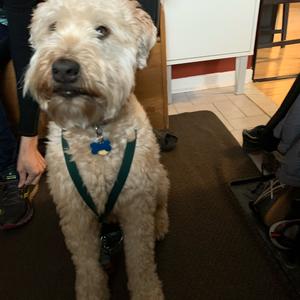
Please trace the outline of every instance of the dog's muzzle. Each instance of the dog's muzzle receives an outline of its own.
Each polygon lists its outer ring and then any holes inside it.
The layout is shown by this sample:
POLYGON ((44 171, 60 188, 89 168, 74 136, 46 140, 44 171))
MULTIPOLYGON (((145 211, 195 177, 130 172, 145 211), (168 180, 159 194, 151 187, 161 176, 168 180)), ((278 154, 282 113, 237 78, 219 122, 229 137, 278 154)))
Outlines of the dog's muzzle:
POLYGON ((59 58, 53 63, 52 68, 52 77, 55 85, 54 92, 66 98, 70 98, 74 97, 78 95, 84 94, 82 90, 76 86, 80 75, 80 65, 76 61, 69 59, 63 58, 59 58))
POLYGON ((55 61, 52 66, 52 75, 53 79, 56 83, 65 84, 70 84, 74 83, 78 80, 80 73, 80 65, 75 61, 70 59, 60 58, 55 61))

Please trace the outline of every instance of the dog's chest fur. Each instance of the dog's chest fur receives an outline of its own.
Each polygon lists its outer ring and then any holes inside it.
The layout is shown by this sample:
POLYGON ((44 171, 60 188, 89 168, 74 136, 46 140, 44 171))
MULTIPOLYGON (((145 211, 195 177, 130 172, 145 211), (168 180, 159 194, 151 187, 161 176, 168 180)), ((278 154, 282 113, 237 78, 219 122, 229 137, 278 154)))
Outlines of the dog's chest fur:
MULTIPOLYGON (((127 142, 133 140, 137 130, 137 145, 135 150, 135 154, 132 166, 124 188, 120 197, 120 201, 126 201, 126 189, 133 189, 138 193, 140 188, 142 192, 147 191, 147 184, 142 184, 145 178, 151 176, 155 177, 157 171, 152 167, 156 165, 152 160, 157 160, 159 153, 158 146, 155 141, 152 130, 143 110, 137 110, 130 111, 135 114, 120 119, 114 124, 109 124, 103 128, 105 134, 111 143, 112 149, 110 153, 105 156, 93 155, 90 149, 90 144, 97 135, 91 131, 78 133, 66 132, 64 135, 69 144, 69 152, 76 163, 78 169, 83 181, 88 189, 98 208, 99 212, 103 212, 106 201, 115 181, 121 165, 125 149, 127 142)), ((49 127, 49 143, 47 149, 47 158, 49 174, 48 181, 51 181, 52 194, 58 193, 59 195, 76 194, 75 188, 67 169, 63 152, 61 141, 62 130, 52 122, 49 127), (55 170, 60 170, 59 174, 54 174, 55 170)), ((74 202, 78 202, 78 197, 74 195, 74 202)), ((149 192, 154 192, 149 186, 149 192)), ((140 104, 136 103, 137 109, 140 104)), ((57 201, 65 201, 62 199, 57 201)))

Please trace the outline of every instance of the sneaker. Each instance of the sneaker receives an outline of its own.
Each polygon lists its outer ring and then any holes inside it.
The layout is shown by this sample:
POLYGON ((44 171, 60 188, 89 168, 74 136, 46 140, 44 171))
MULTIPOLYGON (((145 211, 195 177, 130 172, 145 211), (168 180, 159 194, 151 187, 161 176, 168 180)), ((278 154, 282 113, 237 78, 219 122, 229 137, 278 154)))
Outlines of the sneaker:
POLYGON ((297 246, 299 246, 300 230, 300 219, 294 219, 292 220, 285 220, 277 222, 272 225, 269 230, 269 234, 271 242, 277 247, 282 250, 291 250, 296 249, 297 246))
POLYGON ((281 183, 280 182, 276 177, 275 179, 271 179, 265 187, 264 189, 258 198, 256 199, 255 204, 257 204, 262 201, 269 200, 275 200, 275 197, 281 192, 285 189, 286 185, 281 183))
POLYGON ((33 209, 31 203, 31 201, 36 193, 39 186, 32 186, 32 185, 21 188, 18 188, 18 175, 14 168, 11 168, 5 172, 0 173, 0 229, 4 230, 11 229, 18 227, 25 224, 32 218, 33 214, 33 209))
POLYGON ((261 137, 262 133, 265 128, 265 126, 263 125, 259 125, 250 130, 244 129, 242 133, 243 139, 243 143, 242 148, 248 153, 262 151, 263 149, 261 142, 261 137))
POLYGON ((261 222, 265 223, 265 219, 264 221, 266 215, 275 203, 280 195, 285 192, 286 186, 286 185, 280 183, 278 179, 274 178, 266 182, 260 182, 255 188, 252 192, 259 195, 256 199, 249 202, 249 206, 252 210, 254 214, 261 222))
POLYGON ((168 130, 165 130, 153 129, 154 133, 156 137, 157 143, 159 144, 161 152, 162 151, 167 152, 173 150, 176 146, 178 139, 178 137, 168 130))

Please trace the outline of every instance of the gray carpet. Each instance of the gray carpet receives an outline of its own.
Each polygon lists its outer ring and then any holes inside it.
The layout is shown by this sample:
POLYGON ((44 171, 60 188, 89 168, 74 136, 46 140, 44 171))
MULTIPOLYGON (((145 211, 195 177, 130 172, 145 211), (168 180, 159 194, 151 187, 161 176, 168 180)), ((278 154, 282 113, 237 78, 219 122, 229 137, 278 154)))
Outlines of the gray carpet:
MULTIPOLYGON (((170 128, 179 138, 178 144, 175 150, 163 154, 162 159, 169 172, 171 187, 169 207, 170 221, 170 232, 165 240, 157 244, 157 255, 158 271, 164 285, 164 290, 167 300, 233 299, 274 300, 295 299, 293 289, 262 242, 253 232, 229 187, 231 181, 238 178, 258 175, 256 168, 224 126, 212 112, 195 112, 170 117, 170 128)), ((45 183, 43 181, 39 195, 35 200, 35 216, 31 223, 25 227, 12 232, 0 233, 0 300, 43 300, 74 299, 74 269, 58 225, 58 219, 45 183)), ((121 259, 116 272, 111 278, 112 300, 129 300, 126 288, 126 277, 121 259)))

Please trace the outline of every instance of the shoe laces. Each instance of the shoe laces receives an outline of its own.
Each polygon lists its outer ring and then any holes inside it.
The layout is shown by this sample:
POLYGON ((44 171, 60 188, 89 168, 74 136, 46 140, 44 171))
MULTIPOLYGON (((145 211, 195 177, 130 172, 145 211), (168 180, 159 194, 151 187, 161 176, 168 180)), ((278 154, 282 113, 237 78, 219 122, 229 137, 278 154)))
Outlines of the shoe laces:
POLYGON ((265 199, 268 198, 272 200, 274 199, 277 192, 282 190, 284 189, 286 185, 281 183, 280 183, 278 179, 273 179, 269 181, 269 185, 267 186, 256 200, 255 202, 256 204, 265 199))

